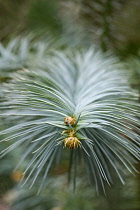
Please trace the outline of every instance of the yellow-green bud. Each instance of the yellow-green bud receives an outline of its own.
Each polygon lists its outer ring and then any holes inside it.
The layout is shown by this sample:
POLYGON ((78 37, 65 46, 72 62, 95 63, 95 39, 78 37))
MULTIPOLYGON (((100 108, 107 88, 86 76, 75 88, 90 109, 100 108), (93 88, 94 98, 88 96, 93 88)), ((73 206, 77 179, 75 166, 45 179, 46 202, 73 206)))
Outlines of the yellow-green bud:
POLYGON ((80 141, 76 138, 78 137, 67 137, 69 138, 65 138, 64 141, 64 146, 70 149, 74 149, 78 147, 80 145, 80 141))
POLYGON ((67 126, 69 124, 74 125, 76 121, 77 120, 73 117, 69 116, 64 118, 64 122, 67 126))

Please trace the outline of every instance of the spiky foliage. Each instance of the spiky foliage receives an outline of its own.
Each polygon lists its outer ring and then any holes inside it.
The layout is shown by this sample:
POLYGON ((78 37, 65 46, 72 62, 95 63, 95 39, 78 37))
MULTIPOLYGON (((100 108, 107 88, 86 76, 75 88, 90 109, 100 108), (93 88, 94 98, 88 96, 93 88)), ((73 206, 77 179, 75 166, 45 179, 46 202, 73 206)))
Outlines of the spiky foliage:
POLYGON ((42 58, 42 56, 47 55, 47 53, 50 53, 55 49, 60 46, 60 43, 56 42, 55 39, 49 36, 45 37, 45 41, 43 41, 44 39, 43 37, 36 41, 36 37, 31 34, 30 35, 21 37, 20 36, 16 38, 12 39, 5 45, 1 43, 0 44, 0 77, 10 77, 10 73, 12 73, 12 72, 23 68, 28 67, 29 63, 33 62, 34 60, 42 58), (55 41, 55 46, 54 44, 55 41))
POLYGON ((32 186, 42 170, 44 170, 44 175, 40 186, 40 190, 45 180, 49 170, 55 159, 59 161, 61 153, 70 153, 70 170, 73 165, 73 179, 75 188, 77 166, 82 155, 87 172, 88 178, 91 185, 95 185, 97 193, 101 187, 105 193, 104 180, 110 185, 113 181, 111 171, 115 172, 124 184, 122 176, 125 172, 124 168, 126 168, 131 172, 135 171, 133 165, 139 157, 139 143, 138 128, 139 122, 138 115, 139 105, 137 102, 137 95, 128 87, 125 72, 118 70, 119 66, 114 58, 102 55, 102 53, 90 50, 86 52, 72 52, 66 51, 62 52, 58 52, 51 58, 41 61, 34 66, 30 67, 30 71, 26 70, 15 75, 11 85, 5 85, 5 100, 1 105, 1 114, 8 125, 9 121, 12 126, 2 131, 1 134, 3 138, 2 141, 10 141, 14 143, 3 151, 1 156, 3 156, 15 148, 19 146, 25 151, 20 162, 32 153, 31 159, 24 173, 25 179, 23 185, 32 177, 32 186), (70 144, 70 136, 73 140, 70 144), (66 143, 69 137, 69 144, 66 143))

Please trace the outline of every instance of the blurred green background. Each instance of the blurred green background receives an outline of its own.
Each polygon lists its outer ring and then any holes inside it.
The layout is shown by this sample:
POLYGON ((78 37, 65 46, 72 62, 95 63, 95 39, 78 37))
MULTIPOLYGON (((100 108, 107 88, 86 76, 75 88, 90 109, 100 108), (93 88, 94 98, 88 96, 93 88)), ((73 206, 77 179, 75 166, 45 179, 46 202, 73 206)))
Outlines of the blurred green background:
MULTIPOLYGON (((10 40, 16 37, 25 37, 31 34, 34 43, 39 40, 47 41, 51 37, 56 40, 60 40, 63 44, 60 44, 60 48, 69 47, 87 48, 92 45, 97 47, 104 51, 112 52, 124 64, 124 68, 127 69, 130 75, 130 85, 138 91, 140 91, 140 0, 57 0, 0 0, 0 40, 3 46, 7 46, 10 40)), ((66 180, 67 170, 66 161, 57 169, 52 169, 45 188, 37 197, 38 184, 36 183, 33 188, 29 190, 27 185, 24 189, 19 189, 18 184, 21 178, 22 171, 24 170, 24 164, 14 172, 14 168, 18 161, 21 151, 16 150, 3 158, 0 162, 0 210, 45 210, 49 209, 54 210, 95 210, 99 209, 104 210, 140 210, 140 175, 138 174, 135 176, 126 175, 126 185, 122 186, 118 181, 111 188, 107 186, 107 196, 97 196, 96 193, 87 187, 85 183, 81 182, 80 177, 78 180, 78 187, 76 191, 75 197, 73 197, 72 191, 68 189, 66 180)), ((11 72, 5 75, 3 69, 10 68, 2 66, 3 56, 5 56, 3 48, 0 46, 0 78, 1 82, 8 81, 11 72)), ((27 67, 27 58, 23 56, 22 65, 27 67)), ((19 64, 15 68, 20 68, 21 56, 17 62, 19 64)), ((18 59, 19 51, 15 50, 14 54, 18 59)), ((1 143, 0 150, 2 150, 5 145, 1 143)), ((50 46, 56 48, 56 42, 50 46)), ((35 51, 34 45, 29 51, 35 51)), ((140 165, 136 165, 139 172, 140 165)), ((38 49, 42 50, 40 43, 38 49)))

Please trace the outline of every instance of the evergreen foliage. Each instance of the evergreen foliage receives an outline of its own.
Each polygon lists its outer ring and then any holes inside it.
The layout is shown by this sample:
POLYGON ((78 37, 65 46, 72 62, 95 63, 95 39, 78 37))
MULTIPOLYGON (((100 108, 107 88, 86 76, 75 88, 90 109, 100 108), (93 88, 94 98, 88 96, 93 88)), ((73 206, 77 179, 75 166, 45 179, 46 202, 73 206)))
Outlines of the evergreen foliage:
POLYGON ((11 74, 16 71, 27 67, 36 60, 42 58, 48 54, 52 54, 54 50, 58 48, 62 45, 62 41, 61 43, 59 42, 54 38, 48 34, 43 35, 45 36, 39 36, 41 37, 37 40, 36 41, 36 36, 32 34, 27 35, 29 36, 19 36, 15 38, 10 40, 6 45, 0 43, 0 81, 3 81, 11 77, 11 74))
POLYGON ((69 176, 73 171, 73 184, 75 190, 76 182, 76 177, 78 165, 84 161, 88 179, 91 186, 95 186, 97 193, 101 190, 105 191, 105 182, 112 186, 113 182, 112 170, 116 174, 124 185, 123 175, 125 172, 124 168, 128 169, 132 174, 136 170, 133 165, 139 158, 139 117, 139 106, 137 96, 128 85, 125 71, 120 71, 120 66, 116 60, 112 56, 104 55, 98 51, 90 49, 89 51, 71 50, 57 51, 52 55, 41 58, 25 69, 14 74, 11 84, 3 85, 3 89, 5 93, 5 98, 1 100, 0 113, 2 118, 9 127, 0 132, 3 141, 8 141, 12 144, 1 152, 1 158, 12 150, 19 146, 25 151, 21 158, 20 165, 27 157, 31 158, 23 175, 22 186, 30 179, 32 180, 31 188, 42 170, 45 172, 40 185, 39 192, 43 185, 50 169, 56 159, 58 163, 62 153, 70 153, 70 161, 69 176))

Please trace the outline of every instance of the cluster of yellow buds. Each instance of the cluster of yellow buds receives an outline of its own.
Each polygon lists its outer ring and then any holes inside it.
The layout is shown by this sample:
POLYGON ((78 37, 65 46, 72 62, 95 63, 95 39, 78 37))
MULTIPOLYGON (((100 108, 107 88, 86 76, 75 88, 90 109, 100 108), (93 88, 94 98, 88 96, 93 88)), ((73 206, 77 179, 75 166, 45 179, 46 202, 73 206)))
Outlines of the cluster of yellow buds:
POLYGON ((67 125, 72 124, 70 125, 74 125, 76 121, 77 120, 73 117, 69 116, 64 118, 64 123, 67 125))
MULTIPOLYGON (((64 146, 68 148, 69 149, 74 149, 78 147, 79 145, 80 147, 81 142, 79 141, 77 137, 74 136, 75 130, 74 132, 74 127, 73 130, 65 130, 61 133, 68 135, 68 137, 64 139, 64 146)), ((76 121, 77 120, 73 117, 69 116, 64 118, 64 122, 66 125, 70 125, 69 124, 73 126, 74 126, 74 125, 76 121)))
POLYGON ((76 137, 72 136, 74 137, 68 137, 64 139, 64 146, 68 148, 69 149, 73 149, 77 148, 80 144, 80 142, 77 137, 76 137))

